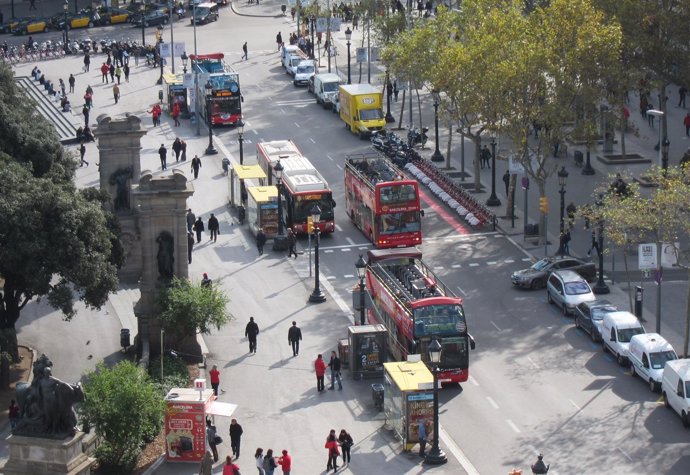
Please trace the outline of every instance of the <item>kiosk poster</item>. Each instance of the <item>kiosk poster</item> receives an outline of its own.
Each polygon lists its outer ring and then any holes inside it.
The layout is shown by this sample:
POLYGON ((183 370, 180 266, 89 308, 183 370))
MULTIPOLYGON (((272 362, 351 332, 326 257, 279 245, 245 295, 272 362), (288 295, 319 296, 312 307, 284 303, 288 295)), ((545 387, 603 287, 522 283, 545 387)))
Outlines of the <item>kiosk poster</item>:
POLYGON ((419 426, 423 420, 427 440, 432 440, 433 436, 433 392, 423 392, 421 393, 410 393, 406 394, 406 403, 408 427, 407 442, 413 444, 419 441, 419 426))
POLYGON ((195 403, 175 401, 167 401, 165 433, 166 441, 166 461, 192 462, 201 460, 205 452, 205 430, 204 407, 203 402, 195 403))
POLYGON ((362 372, 373 371, 381 371, 383 366, 383 358, 381 353, 383 333, 378 334, 361 335, 359 350, 359 360, 362 372))

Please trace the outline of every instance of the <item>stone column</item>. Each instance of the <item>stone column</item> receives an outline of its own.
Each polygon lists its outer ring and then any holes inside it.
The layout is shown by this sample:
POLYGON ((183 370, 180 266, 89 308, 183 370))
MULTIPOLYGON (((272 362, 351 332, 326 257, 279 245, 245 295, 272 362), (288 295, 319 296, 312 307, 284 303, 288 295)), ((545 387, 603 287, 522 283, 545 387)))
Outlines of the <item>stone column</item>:
POLYGON ((122 283, 137 283, 142 270, 141 263, 140 234, 137 224, 137 213, 132 194, 132 185, 138 181, 141 172, 140 165, 141 137, 147 133, 138 117, 127 115, 123 118, 114 120, 104 113, 97 118, 97 126, 94 131, 99 149, 99 162, 100 188, 107 191, 112 201, 105 206, 118 217, 122 229, 121 241, 124 247, 126 258, 125 265, 117 272, 122 283))
POLYGON ((133 190, 133 197, 138 206, 139 226, 141 233, 142 269, 140 284, 141 298, 134 309, 138 319, 139 335, 148 337, 152 349, 160 348, 160 324, 155 317, 159 312, 157 304, 158 294, 173 276, 184 278, 188 278, 188 265, 186 215, 187 198, 194 193, 193 184, 189 182, 181 170, 174 169, 172 175, 154 177, 151 171, 145 169, 138 184, 133 190))

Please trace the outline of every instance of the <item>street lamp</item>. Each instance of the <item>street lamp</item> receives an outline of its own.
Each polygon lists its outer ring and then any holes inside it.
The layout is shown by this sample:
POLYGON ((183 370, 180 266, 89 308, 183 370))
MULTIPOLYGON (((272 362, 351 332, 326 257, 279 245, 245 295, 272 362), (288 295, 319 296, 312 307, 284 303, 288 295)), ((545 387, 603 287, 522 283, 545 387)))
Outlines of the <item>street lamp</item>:
POLYGON ((556 255, 563 255, 567 254, 565 247, 566 242, 564 238, 565 232, 565 192, 566 194, 565 186, 567 181, 568 173, 564 166, 557 173, 558 178, 560 199, 560 211, 559 232, 560 230, 559 239, 559 247, 556 255))
MULTIPOLYGON (((431 157, 431 161, 435 162, 439 162, 444 161, 444 157, 439 148, 439 136, 438 113, 438 109, 440 101, 440 94, 436 91, 432 91, 432 95, 434 100, 434 110, 435 132, 435 151, 431 157)), ((495 170, 493 173, 495 174, 495 170)), ((494 164, 495 167, 495 161, 494 164)))
POLYGON ((438 391, 438 368, 441 361, 442 347, 438 340, 434 339, 429 346, 428 350, 429 354, 429 360, 432 366, 433 376, 433 433, 434 435, 432 448, 425 458, 425 463, 431 465, 440 465, 446 463, 447 459, 445 453, 439 448, 439 414, 438 391))
MULTIPOLYGON (((314 16, 311 16, 309 20, 310 20, 311 45, 311 59, 315 59, 314 52, 314 33, 316 20, 314 16)), ((319 57, 319 61, 318 62, 320 66, 320 55, 319 57)), ((300 33, 300 38, 301 36, 301 31, 300 33)))
POLYGON ((240 126, 239 124, 237 127, 238 134, 239 150, 240 165, 243 165, 243 131, 244 125, 242 122, 240 126))
POLYGON ((547 465, 543 462, 543 455, 539 453, 537 462, 535 464, 531 465, 531 470, 534 475, 545 475, 548 473, 550 465, 551 464, 547 465))
POLYGON ((488 206, 500 206, 501 202, 496 194, 496 144, 495 137, 492 137, 491 141, 492 155, 492 176, 491 185, 492 183, 491 193, 490 197, 487 199, 486 204, 488 206))
POLYGON ((284 168, 278 159, 273 168, 273 173, 276 178, 276 184, 278 200, 278 231, 276 237, 274 238, 273 249, 275 251, 282 251, 288 248, 287 239, 284 234, 283 221, 282 196, 282 179, 284 168))
POLYGON ((351 44, 350 39, 351 41, 352 32, 350 28, 349 27, 345 30, 345 34, 347 49, 347 66, 348 64, 347 84, 351 84, 351 52, 350 48, 351 44))
POLYGON ((145 22, 146 24, 145 16, 145 12, 146 6, 143 2, 140 6, 141 23, 142 41, 142 46, 144 47, 146 46, 145 41, 145 22))
POLYGON ((213 144, 213 128, 212 119, 211 102, 213 90, 213 86, 209 79, 205 86, 206 100, 207 120, 209 135, 209 143, 207 148, 205 152, 206 155, 214 155, 218 153, 213 144))
POLYGON ((181 59, 183 67, 183 74, 185 74, 186 76, 187 70, 187 66, 189 57, 187 55, 185 50, 181 56, 181 59))
POLYGON ((319 227, 321 211, 318 205, 315 204, 311 209, 312 221, 314 227, 315 245, 315 285, 313 291, 310 295, 308 300, 312 303, 321 303, 327 299, 320 288, 319 277, 319 250, 320 232, 319 227))
POLYGON ((395 120, 390 111, 391 107, 391 97, 393 93, 393 88, 388 71, 386 69, 386 95, 387 101, 386 114, 385 119, 386 123, 391 123, 395 121, 395 120))
POLYGON ((160 68, 160 75, 158 79, 156 84, 161 85, 163 82, 163 64, 162 45, 164 41, 162 33, 163 31, 163 26, 159 24, 157 28, 158 30, 158 43, 157 45, 158 49, 158 53, 160 68))
POLYGON ((194 110, 196 126, 196 136, 201 136, 200 127, 200 117, 199 113, 200 109, 199 96, 199 89, 198 68, 196 64, 198 60, 197 41, 196 28, 198 23, 194 20, 196 17, 196 8, 199 3, 199 0, 192 0, 192 17, 194 45, 193 74, 194 72, 194 110))
POLYGON ((69 29, 68 20, 68 11, 69 7, 68 0, 65 0, 63 5, 64 15, 64 29, 65 43, 64 47, 66 55, 68 52, 69 54, 69 38, 68 33, 69 29))
POLYGON ((668 154, 669 150, 670 142, 667 137, 664 137, 663 141, 661 142, 662 146, 662 168, 665 172, 666 171, 668 167, 668 154))
POLYGON ((362 254, 360 254, 358 259, 355 264, 355 265, 359 279, 360 297, 360 325, 365 325, 365 298, 364 296, 365 284, 364 280, 366 271, 366 263, 363 258, 362 254))
MULTIPOLYGON (((597 247, 598 261, 598 278, 596 283, 592 289, 593 293, 598 294, 607 294, 611 292, 604 280, 604 273, 603 269, 604 265, 604 247, 603 249, 604 241, 603 237, 604 229, 604 222, 603 217, 599 216, 598 225, 598 242, 597 247)), ((599 208, 603 205, 603 197, 601 194, 595 201, 595 205, 599 208)))
POLYGON ((665 112, 658 110, 652 109, 646 111, 646 114, 651 115, 659 119, 659 135, 658 158, 658 165, 663 168, 663 147, 661 146, 662 142, 662 133, 663 129, 662 124, 662 119, 665 112))

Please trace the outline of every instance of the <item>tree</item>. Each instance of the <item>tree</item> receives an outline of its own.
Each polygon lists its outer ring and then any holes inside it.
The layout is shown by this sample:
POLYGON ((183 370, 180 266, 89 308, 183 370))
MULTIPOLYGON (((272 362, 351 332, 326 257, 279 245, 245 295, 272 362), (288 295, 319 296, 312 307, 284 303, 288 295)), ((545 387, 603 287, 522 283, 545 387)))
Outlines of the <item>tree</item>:
POLYGON ((94 372, 87 374, 84 386, 85 399, 80 408, 80 413, 86 426, 93 427, 98 435, 102 437, 104 441, 96 451, 102 473, 132 473, 144 442, 156 436, 162 427, 165 403, 155 384, 151 381, 145 371, 128 361, 122 361, 110 369, 101 363, 94 372))
POLYGON ((232 318, 231 314, 226 309, 229 299, 222 291, 211 286, 204 286, 198 283, 194 283, 188 280, 174 277, 170 287, 163 289, 160 295, 160 304, 161 310, 160 319, 166 331, 179 335, 183 338, 193 336, 198 332, 208 335, 214 327, 218 330, 232 318))

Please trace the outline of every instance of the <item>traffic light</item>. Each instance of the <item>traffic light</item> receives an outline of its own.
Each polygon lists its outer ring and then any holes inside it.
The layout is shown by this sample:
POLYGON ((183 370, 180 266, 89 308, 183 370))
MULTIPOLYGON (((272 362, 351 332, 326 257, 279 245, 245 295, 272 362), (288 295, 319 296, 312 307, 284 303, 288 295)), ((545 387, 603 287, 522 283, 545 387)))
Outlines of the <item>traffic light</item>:
POLYGON ((540 212, 544 214, 548 214, 548 201, 547 197, 543 196, 539 198, 539 206, 540 212))
POLYGON ((314 232, 313 220, 311 216, 308 216, 307 219, 307 230, 308 234, 310 234, 314 232))

